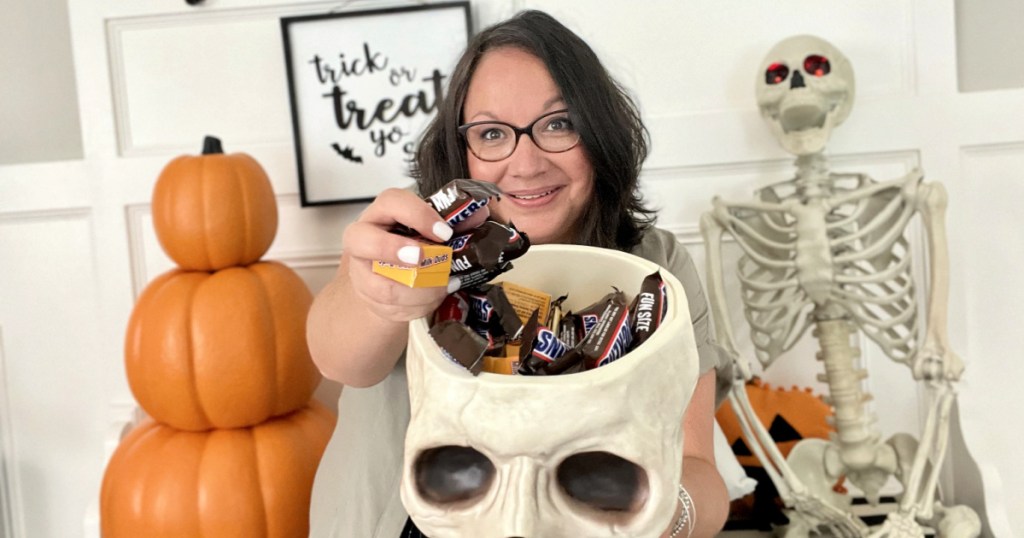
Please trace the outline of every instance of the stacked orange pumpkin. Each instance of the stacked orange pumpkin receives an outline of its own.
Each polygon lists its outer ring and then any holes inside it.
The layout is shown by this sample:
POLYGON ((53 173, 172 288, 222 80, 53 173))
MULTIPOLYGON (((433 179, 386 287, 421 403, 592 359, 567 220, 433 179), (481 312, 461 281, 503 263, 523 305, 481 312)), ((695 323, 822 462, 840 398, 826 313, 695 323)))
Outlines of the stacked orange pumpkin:
POLYGON ((262 259, 277 232, 277 208, 270 182, 261 166, 246 153, 224 155, 218 140, 207 136, 202 156, 179 156, 163 168, 152 197, 154 226, 161 246, 178 267, 154 279, 142 293, 131 315, 126 336, 126 372, 133 395, 149 417, 124 437, 106 469, 101 492, 101 527, 104 538, 173 537, 289 538, 308 535, 308 511, 313 476, 334 425, 334 414, 310 398, 321 379, 305 344, 305 319, 313 297, 303 281, 286 265, 262 259))

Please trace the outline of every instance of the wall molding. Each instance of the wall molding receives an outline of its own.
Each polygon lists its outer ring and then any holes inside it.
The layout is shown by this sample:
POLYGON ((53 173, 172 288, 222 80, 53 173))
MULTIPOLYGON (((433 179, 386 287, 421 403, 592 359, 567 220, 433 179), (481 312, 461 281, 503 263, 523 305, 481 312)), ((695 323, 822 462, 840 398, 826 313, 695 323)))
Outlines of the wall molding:
POLYGON ((54 221, 79 219, 89 217, 93 211, 91 207, 66 207, 64 208, 51 208, 32 210, 0 211, 0 224, 11 222, 54 221))
POLYGON ((151 212, 151 206, 148 202, 144 204, 130 204, 125 207, 125 211, 129 250, 128 254, 130 267, 132 290, 132 297, 137 299, 149 281, 150 277, 146 268, 145 261, 146 246, 143 236, 143 221, 151 212))
POLYGON ((961 146, 961 153, 962 157, 978 157, 990 155, 1008 155, 1024 153, 1024 142, 1020 141, 1014 141, 1012 142, 998 142, 983 144, 973 144, 961 146))
MULTIPOLYGON (((709 177, 720 176, 747 175, 766 176, 766 184, 783 181, 793 173, 795 157, 788 156, 765 159, 704 164, 644 167, 641 173, 643 179, 657 182, 664 181, 687 181, 695 179, 705 180, 709 177)), ((832 172, 854 172, 858 164, 866 163, 877 164, 902 164, 907 171, 921 164, 920 150, 906 150, 828 154, 832 172)), ((873 177, 877 182, 894 178, 873 177)))
MULTIPOLYGON (((142 144, 137 142, 132 132, 132 112, 129 103, 128 75, 125 64, 124 43, 127 34, 134 32, 193 26, 211 26, 244 22, 277 22, 281 17, 320 13, 328 13, 394 7, 413 4, 412 0, 345 0, 347 1, 317 2, 293 5, 253 6, 218 9, 195 9, 178 13, 158 13, 112 18, 107 20, 105 30, 118 155, 123 157, 157 155, 187 151, 194 145, 194 140, 157 144, 142 144)), ((235 137, 235 144, 249 146, 291 144, 291 131, 274 138, 242 139, 235 137)))
MULTIPOLYGON (((128 237, 133 297, 137 299, 148 284, 156 275, 151 275, 147 267, 148 244, 145 239, 145 220, 151 216, 152 208, 150 203, 126 204, 125 211, 128 237)), ((337 267, 341 256, 341 248, 336 249, 288 250, 280 251, 270 250, 261 258, 266 261, 278 261, 294 269, 323 268, 337 267)), ((279 211, 282 206, 298 204, 298 194, 287 193, 276 196, 279 211)))
POLYGON ((24 524, 21 498, 20 477, 17 466, 12 463, 16 461, 16 445, 13 433, 11 415, 11 403, 8 398, 10 392, 7 388, 8 384, 6 373, 5 352, 3 336, 3 327, 0 325, 0 536, 15 538, 24 536, 24 524))
POLYGON ((263 259, 263 261, 276 261, 284 264, 293 269, 307 269, 336 268, 339 264, 342 251, 339 249, 327 249, 323 250, 300 250, 276 252, 269 252, 263 259))

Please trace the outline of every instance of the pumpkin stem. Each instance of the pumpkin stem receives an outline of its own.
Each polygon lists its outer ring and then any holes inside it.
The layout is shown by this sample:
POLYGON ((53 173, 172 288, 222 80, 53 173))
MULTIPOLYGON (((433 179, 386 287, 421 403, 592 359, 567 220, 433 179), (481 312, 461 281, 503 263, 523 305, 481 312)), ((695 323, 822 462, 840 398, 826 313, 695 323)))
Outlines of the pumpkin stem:
POLYGON ((217 137, 207 135, 204 139, 204 142, 202 152, 203 155, 218 154, 224 154, 221 142, 217 137))

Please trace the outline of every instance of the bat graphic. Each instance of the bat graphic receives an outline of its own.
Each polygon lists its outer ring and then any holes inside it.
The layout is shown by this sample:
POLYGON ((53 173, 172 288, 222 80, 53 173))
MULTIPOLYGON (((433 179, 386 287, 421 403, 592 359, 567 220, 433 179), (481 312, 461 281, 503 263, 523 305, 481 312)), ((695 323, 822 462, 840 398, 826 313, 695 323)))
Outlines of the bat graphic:
POLYGON ((357 163, 363 163, 363 158, 354 154, 353 152, 353 148, 349 146, 343 148, 337 143, 333 143, 332 147, 340 156, 349 161, 357 163))

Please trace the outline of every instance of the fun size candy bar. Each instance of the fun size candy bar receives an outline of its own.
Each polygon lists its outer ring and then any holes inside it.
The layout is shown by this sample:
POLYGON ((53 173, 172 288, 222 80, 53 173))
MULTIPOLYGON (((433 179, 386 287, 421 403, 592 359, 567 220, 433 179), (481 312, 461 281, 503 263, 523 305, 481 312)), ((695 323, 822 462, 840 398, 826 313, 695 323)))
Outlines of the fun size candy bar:
POLYGON ((631 349, 641 345, 660 326, 666 314, 668 306, 667 301, 667 287, 659 272, 657 271, 645 277, 641 285, 640 291, 634 299, 630 308, 633 334, 631 349))
POLYGON ((454 179, 434 193, 426 197, 427 201, 451 227, 463 229, 474 226, 484 221, 489 211, 482 211, 492 197, 500 199, 501 193, 497 186, 492 183, 469 179, 454 179), (483 216, 472 217, 480 212, 483 216))
POLYGON ((519 375, 546 375, 544 368, 570 351, 557 337, 553 331, 538 322, 538 311, 534 311, 524 327, 520 355, 519 375))
POLYGON ((604 308, 597 323, 587 334, 580 346, 584 359, 584 368, 589 370, 608 364, 616 360, 626 353, 632 341, 632 332, 629 317, 629 312, 624 295, 621 291, 617 290, 604 297, 601 302, 604 308))
POLYGON ((484 284, 512 267, 510 261, 522 256, 528 249, 530 244, 526 234, 518 231, 510 222, 508 226, 489 220, 467 233, 453 238, 447 243, 452 249, 451 276, 459 279, 461 289, 484 284))
POLYGON ((479 374, 483 366, 482 359, 488 343, 481 337, 475 333, 467 326, 455 320, 447 320, 431 327, 429 333, 440 348, 444 356, 453 362, 469 370, 474 376, 479 374))

